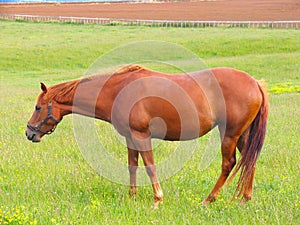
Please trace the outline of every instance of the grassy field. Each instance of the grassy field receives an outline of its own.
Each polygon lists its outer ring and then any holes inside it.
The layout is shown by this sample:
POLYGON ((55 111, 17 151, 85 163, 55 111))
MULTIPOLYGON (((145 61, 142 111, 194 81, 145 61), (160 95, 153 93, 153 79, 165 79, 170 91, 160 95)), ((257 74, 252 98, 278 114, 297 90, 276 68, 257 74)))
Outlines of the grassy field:
MULTIPOLYGON (((300 125, 300 30, 240 29, 225 28, 193 29, 107 26, 16 22, 0 21, 0 148, 0 224, 196 224, 300 224, 300 218, 300 152, 299 147, 300 125), (165 197, 163 205, 157 210, 151 209, 153 199, 151 186, 140 187, 137 199, 133 200, 128 195, 128 187, 108 180, 96 174, 84 159, 79 150, 73 133, 71 116, 66 117, 53 134, 44 138, 40 144, 29 143, 24 135, 26 124, 32 113, 39 90, 39 82, 43 81, 49 85, 72 79, 81 77, 98 57, 119 46, 145 40, 165 41, 178 44, 197 54, 209 67, 228 66, 246 71, 258 79, 264 78, 269 87, 271 108, 266 141, 257 165, 253 200, 240 208, 236 202, 230 202, 235 186, 236 180, 221 192, 217 201, 206 208, 199 204, 211 190, 220 172, 221 159, 220 152, 207 170, 199 170, 199 163, 202 152, 198 150, 178 173, 162 183, 165 197)), ((126 149, 116 146, 107 125, 101 122, 100 126, 104 131, 107 143, 126 164, 126 149)), ((154 150, 157 161, 164 160, 164 152, 170 151, 163 144, 154 150)))

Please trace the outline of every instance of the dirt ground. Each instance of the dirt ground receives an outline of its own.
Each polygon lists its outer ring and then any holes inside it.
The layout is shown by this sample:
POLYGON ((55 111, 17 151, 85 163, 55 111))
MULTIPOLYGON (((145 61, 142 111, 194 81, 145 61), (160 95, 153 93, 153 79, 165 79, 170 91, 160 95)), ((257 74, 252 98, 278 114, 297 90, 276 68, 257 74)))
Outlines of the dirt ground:
POLYGON ((157 3, 82 3, 73 4, 69 3, 63 4, 14 4, 0 4, 0 14, 15 14, 38 15, 88 17, 107 18, 142 19, 165 20, 248 20, 252 21, 261 20, 300 20, 300 0, 199 0, 197 1, 171 2, 157 3))

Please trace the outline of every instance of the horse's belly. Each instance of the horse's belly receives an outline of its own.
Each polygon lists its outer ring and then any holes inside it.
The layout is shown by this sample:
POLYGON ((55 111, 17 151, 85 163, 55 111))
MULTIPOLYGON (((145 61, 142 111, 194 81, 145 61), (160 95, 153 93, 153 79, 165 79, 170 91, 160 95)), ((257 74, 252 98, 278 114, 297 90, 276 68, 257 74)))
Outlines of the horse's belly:
POLYGON ((204 135, 205 134, 211 130, 214 126, 214 124, 209 120, 200 120, 199 118, 194 120, 184 121, 175 121, 177 122, 172 121, 164 120, 161 118, 156 117, 156 118, 151 119, 149 128, 151 133, 151 137, 156 138, 167 140, 175 141, 182 140, 189 140, 197 138, 204 135))

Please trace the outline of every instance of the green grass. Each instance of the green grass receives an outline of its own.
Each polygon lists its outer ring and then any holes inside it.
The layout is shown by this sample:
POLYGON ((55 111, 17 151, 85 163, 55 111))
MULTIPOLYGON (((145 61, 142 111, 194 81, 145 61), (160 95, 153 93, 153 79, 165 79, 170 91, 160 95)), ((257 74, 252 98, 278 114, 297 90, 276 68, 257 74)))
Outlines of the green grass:
POLYGON ((300 87, 300 53, 299 30, 244 29, 222 28, 197 29, 163 28, 108 26, 64 24, 22 23, 6 22, 2 21, 0 44, 1 48, 0 75, 3 78, 7 76, 22 79, 25 74, 29 75, 32 79, 31 85, 35 85, 34 81, 39 81, 45 77, 50 84, 82 76, 89 67, 97 58, 119 46, 140 41, 149 40, 165 41, 178 44, 194 53, 210 67, 229 66, 246 71, 258 79, 263 78, 268 82, 270 90, 287 82, 292 82, 291 86, 300 87))
MULTIPOLYGON (((242 29, 224 28, 194 29, 106 26, 66 24, 24 23, 0 21, 0 130, 0 224, 298 224, 300 220, 299 202, 300 194, 300 153, 299 149, 300 99, 299 89, 300 83, 300 30, 242 29), (39 92, 39 82, 44 81, 49 85, 76 78, 81 77, 98 57, 119 46, 144 40, 161 40, 181 45, 198 55, 209 66, 230 66, 246 71, 258 79, 264 78, 269 86, 271 107, 266 141, 257 165, 253 200, 240 208, 236 202, 229 203, 234 191, 236 180, 221 192, 216 202, 205 208, 200 203, 211 190, 220 172, 220 154, 218 150, 216 158, 205 171, 198 170, 203 149, 197 150, 181 170, 169 179, 162 182, 165 198, 163 205, 157 210, 151 209, 153 199, 151 186, 140 187, 136 201, 128 197, 128 186, 112 182, 96 174, 84 159, 77 146, 72 127, 72 116, 66 117, 53 134, 44 138, 40 144, 34 144, 27 141, 24 133, 26 124, 33 111, 36 97, 39 92)), ((99 123, 99 129, 105 131, 101 134, 105 139, 107 148, 112 149, 119 159, 126 163, 126 149, 116 143, 107 124, 99 123)), ((158 162, 162 161, 170 152, 171 142, 158 147, 154 152, 158 162)), ((200 145, 204 148, 207 138, 203 138, 200 145)))

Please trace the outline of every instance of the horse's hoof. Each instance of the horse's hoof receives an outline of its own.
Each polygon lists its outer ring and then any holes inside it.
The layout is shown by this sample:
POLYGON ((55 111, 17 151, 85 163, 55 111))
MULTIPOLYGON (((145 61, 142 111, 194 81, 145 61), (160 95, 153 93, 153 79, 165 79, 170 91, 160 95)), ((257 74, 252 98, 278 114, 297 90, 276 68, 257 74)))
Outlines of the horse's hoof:
POLYGON ((137 189, 135 186, 134 188, 130 188, 129 191, 129 196, 134 199, 136 199, 137 195, 137 189))
POLYGON ((202 205, 207 206, 212 202, 213 202, 217 199, 211 195, 209 195, 205 200, 201 202, 202 205))
POLYGON ((152 208, 156 210, 157 209, 159 208, 157 207, 163 203, 163 201, 156 201, 156 203, 155 201, 152 207, 152 208))
POLYGON ((244 196, 239 202, 239 206, 240 206, 244 205, 247 201, 251 200, 251 197, 249 196, 244 196))
POLYGON ((200 203, 204 206, 208 206, 210 203, 210 201, 205 200, 200 203))

